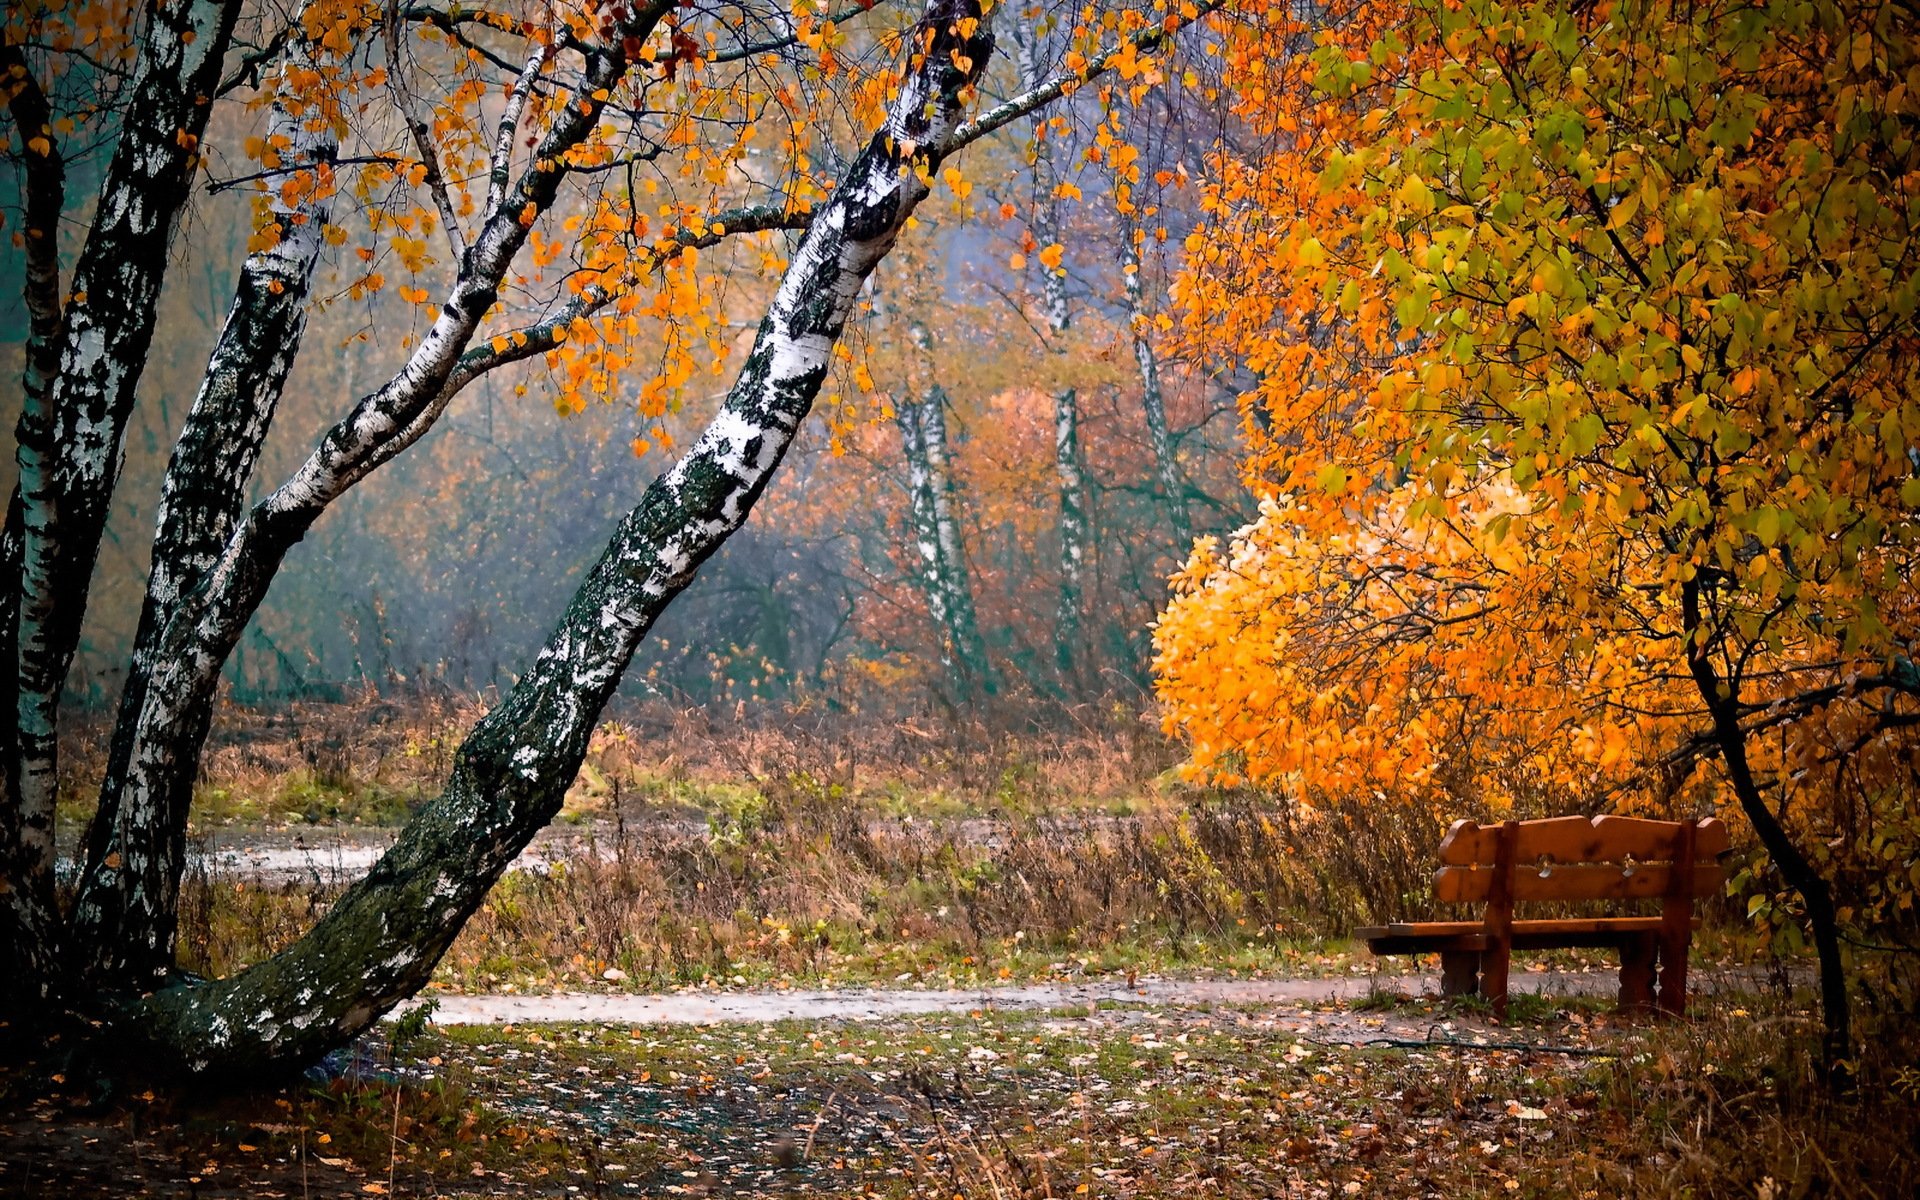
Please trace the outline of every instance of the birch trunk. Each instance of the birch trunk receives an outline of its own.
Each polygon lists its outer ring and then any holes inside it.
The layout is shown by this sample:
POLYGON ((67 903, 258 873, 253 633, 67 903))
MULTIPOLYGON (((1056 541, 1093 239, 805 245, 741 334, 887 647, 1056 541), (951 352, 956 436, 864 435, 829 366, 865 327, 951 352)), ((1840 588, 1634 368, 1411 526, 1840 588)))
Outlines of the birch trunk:
MULTIPOLYGON (((191 564, 192 587, 162 582, 170 593, 152 625, 136 708, 122 705, 109 807, 97 820, 71 921, 80 954, 74 973, 94 991, 144 991, 162 985, 172 969, 178 893, 192 780, 223 666, 289 552, 326 508, 367 475, 417 441, 479 369, 467 345, 492 305, 531 225, 521 215, 550 208, 565 174, 555 163, 591 130, 628 61, 611 49, 587 51, 577 100, 567 105, 530 155, 528 167, 513 186, 490 188, 491 202, 435 321, 400 372, 332 428, 295 475, 239 519, 219 511, 226 501, 200 487, 196 471, 234 448, 217 444, 181 446, 178 529, 198 546, 224 531, 210 562, 191 564)), ((668 6, 657 3, 626 27, 643 40, 668 6)), ((235 336, 253 336, 270 313, 253 308, 242 319, 235 336)), ((255 361, 256 383, 284 377, 284 366, 255 361)), ((546 55, 538 52, 521 81, 527 84, 546 55)), ((523 354, 541 348, 531 338, 523 354)))
POLYGON ((1169 429, 1155 351, 1149 338, 1150 318, 1144 309, 1142 272, 1137 231, 1130 228, 1123 232, 1123 269, 1125 276, 1125 295, 1132 344, 1142 388, 1142 405, 1169 522, 1178 542, 1177 555, 1183 561, 1192 543, 1192 529, 1169 429))
POLYGON ((1067 387, 1055 395, 1055 463, 1059 484, 1060 585, 1056 624, 1056 664, 1063 683, 1071 689, 1078 690, 1081 629, 1088 524, 1085 476, 1079 445, 1076 390, 1067 387))
MULTIPOLYGON (((17 486, 11 495, 0 539, 0 715, 0 755, 4 755, 4 776, 0 778, 0 999, 23 989, 29 1002, 42 998, 33 982, 50 978, 54 967, 58 920, 47 856, 52 830, 30 822, 21 802, 17 715, 18 709, 17 637, 21 595, 16 585, 22 569, 25 537, 23 497, 17 486)), ((62 324, 58 246, 59 219, 65 202, 65 164, 53 145, 50 108, 20 46, 0 46, 0 68, 16 80, 8 105, 9 116, 29 148, 21 161, 24 207, 21 233, 26 279, 24 298, 29 318, 24 357, 22 411, 45 410, 58 367, 62 324), (30 139, 37 135, 48 138, 45 154, 33 154, 30 139)))
MULTIPOLYGON (((216 559, 243 507, 244 496, 305 331, 307 298, 332 206, 332 189, 325 186, 297 189, 299 202, 289 205, 281 188, 266 193, 280 241, 245 258, 233 301, 169 464, 158 509, 151 570, 88 849, 90 863, 104 857, 126 793, 129 766, 159 640, 181 597, 194 591, 216 559)), ((326 175, 338 153, 338 140, 330 114, 316 114, 290 81, 315 65, 314 49, 303 36, 294 39, 275 90, 268 130, 287 170, 326 175)), ((183 858, 187 803, 212 712, 211 693, 196 697, 182 723, 186 729, 162 777, 134 776, 159 797, 158 811, 175 843, 169 849, 174 862, 183 858)), ((154 930, 169 949, 172 945, 172 920, 154 930)))
POLYGON ((197 1077, 232 1077, 295 1067, 356 1034, 426 982, 437 960, 511 860, 554 815, 578 769, 597 717, 649 626, 710 554, 746 519, 813 403, 860 288, 927 191, 918 168, 936 169, 960 118, 961 97, 991 52, 975 0, 933 0, 916 32, 917 53, 885 127, 872 138, 812 220, 762 324, 753 349, 719 413, 684 458, 646 490, 580 588, 532 668, 464 742, 443 794, 417 814, 395 845, 299 943, 264 963, 220 981, 167 988, 134 1005, 119 1026, 124 1036, 197 1077))
POLYGON ((921 582, 931 616, 942 635, 942 664, 959 699, 970 702, 996 690, 979 630, 962 532, 959 527, 946 424, 946 393, 935 385, 922 400, 903 402, 897 414, 909 473, 910 513, 921 582))
MULTIPOLYGON (((1086 477, 1079 446, 1077 392, 1064 387, 1054 394, 1056 468, 1059 496, 1060 581, 1056 617, 1056 666, 1063 685, 1077 691, 1081 641, 1081 621, 1086 571, 1087 515, 1086 477)), ((1044 248, 1060 243, 1060 224, 1055 194, 1056 182, 1047 117, 1042 113, 1033 120, 1033 182, 1035 197, 1032 222, 1035 239, 1044 248)), ((1055 341, 1069 329, 1071 318, 1064 265, 1051 268, 1041 263, 1043 314, 1055 341)), ((1044 73, 1038 32, 1015 13, 1013 32, 1022 91, 1031 91, 1041 85, 1044 73)))
POLYGON ((57 913, 52 901, 59 699, 79 638, 89 585, 120 464, 121 443, 151 339, 170 236, 185 202, 230 34, 240 6, 236 1, 154 0, 145 7, 137 66, 126 99, 123 126, 68 293, 71 301, 59 312, 57 254, 50 224, 29 258, 30 343, 18 435, 19 509, 18 598, 10 632, 11 751, 0 842, 6 966, 26 968, 24 975, 9 971, 8 989, 45 995, 51 983, 57 913))

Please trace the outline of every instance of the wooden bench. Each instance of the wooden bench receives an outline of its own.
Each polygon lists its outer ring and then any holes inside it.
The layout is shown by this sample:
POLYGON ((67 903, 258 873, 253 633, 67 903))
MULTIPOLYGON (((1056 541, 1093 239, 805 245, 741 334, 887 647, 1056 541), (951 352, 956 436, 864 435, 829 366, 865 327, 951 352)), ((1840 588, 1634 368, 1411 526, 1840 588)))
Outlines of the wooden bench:
POLYGON ((1620 1004, 1625 1011, 1655 1007, 1654 974, 1658 962, 1658 1008, 1677 1015, 1685 1009, 1687 961, 1695 897, 1714 893, 1725 877, 1717 861, 1730 848, 1726 826, 1716 818, 1677 822, 1615 816, 1567 817, 1483 826, 1469 819, 1455 822, 1440 845, 1435 897, 1445 903, 1483 903, 1481 920, 1396 923, 1359 929, 1358 934, 1377 955, 1439 952, 1442 962, 1442 993, 1450 996, 1479 991, 1502 1019, 1505 1015, 1511 952, 1557 948, 1615 948, 1620 954, 1620 1004), (1659 915, 1515 920, 1516 903, 1656 900, 1662 904, 1659 915))

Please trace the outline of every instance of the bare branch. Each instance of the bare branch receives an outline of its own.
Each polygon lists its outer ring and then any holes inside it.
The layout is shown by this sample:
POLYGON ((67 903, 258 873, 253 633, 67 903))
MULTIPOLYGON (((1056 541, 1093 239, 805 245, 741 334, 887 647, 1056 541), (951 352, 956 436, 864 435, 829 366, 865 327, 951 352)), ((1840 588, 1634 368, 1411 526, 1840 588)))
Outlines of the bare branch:
POLYGON ((466 250, 465 239, 441 169, 433 141, 431 126, 420 116, 418 104, 407 83, 400 31, 402 26, 398 0, 389 0, 384 28, 388 57, 388 82, 424 167, 424 184, 435 203, 456 263, 464 257, 466 250))
MULTIPOLYGON (((212 181, 208 186, 209 194, 218 194, 247 183, 277 178, 312 170, 311 164, 294 163, 238 176, 212 181)), ((331 160, 331 165, 336 166, 381 164, 391 166, 398 166, 406 160, 386 155, 369 155, 344 157, 331 160)))
POLYGON ((216 89, 216 97, 222 97, 243 87, 257 87, 262 82, 262 69, 280 57, 295 32, 297 22, 279 29, 265 44, 242 55, 233 72, 220 82, 216 89))
MULTIPOLYGON (((799 44, 798 34, 790 34, 782 37, 771 38, 761 42, 742 44, 703 59, 704 62, 717 64, 735 62, 761 54, 772 53, 799 44)), ((889 0, 869 0, 862 2, 857 1, 854 5, 828 15, 826 21, 837 24, 860 17, 889 2, 889 0)))
MULTIPOLYGON (((625 292, 595 284, 550 317, 493 338, 487 343, 464 352, 434 410, 435 416, 470 381, 501 367, 526 360, 561 345, 560 331, 577 320, 594 314, 625 292)), ((805 231, 811 221, 810 211, 789 212, 781 206, 769 204, 735 208, 716 213, 696 231, 686 226, 647 251, 646 262, 634 273, 645 274, 673 260, 683 250, 711 247, 734 235, 777 230, 805 231)))
POLYGON ((1168 18, 1164 23, 1147 28, 1116 44, 1092 60, 1079 72, 1062 73, 1005 101, 959 127, 946 144, 948 151, 957 150, 1041 108, 1110 71, 1116 61, 1130 45, 1135 52, 1156 49, 1181 31, 1222 8, 1226 0, 1202 0, 1194 17, 1190 19, 1168 18))

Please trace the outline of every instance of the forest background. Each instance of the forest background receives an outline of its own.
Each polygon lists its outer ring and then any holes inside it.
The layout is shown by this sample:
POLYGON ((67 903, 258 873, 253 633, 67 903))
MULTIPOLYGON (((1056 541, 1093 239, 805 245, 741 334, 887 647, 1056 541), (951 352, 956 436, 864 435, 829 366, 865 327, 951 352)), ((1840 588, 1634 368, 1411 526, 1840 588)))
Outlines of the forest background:
MULTIPOLYGON (((950 711, 957 704, 1001 724, 1042 718, 1036 703, 1115 701, 1136 718, 1149 706, 1152 623, 1192 534, 1238 528, 1254 512, 1239 484, 1235 375, 1175 355, 1168 292, 1176 252, 1198 215, 1192 100, 1162 90, 1146 93, 1123 162, 1142 211, 1115 213, 1112 164, 1088 156, 1103 119, 1093 95, 1051 111, 1060 179, 1041 189, 1027 160, 1029 122, 976 149, 879 272, 851 340, 870 370, 808 423, 757 515, 704 569, 643 645, 621 694, 629 699, 757 712, 761 701, 859 707, 867 719, 950 711), (953 687, 940 668, 945 634, 917 582, 909 464, 895 415, 939 387, 947 407, 963 546, 995 679, 993 702, 953 687), (1081 657, 1063 684, 1056 639, 1062 581, 1054 393, 1077 388, 1089 503, 1081 657), (1174 489, 1159 472, 1133 329, 1138 323, 1163 396, 1174 489), (1070 306, 1060 332, 1035 313, 1055 263, 1070 306), (1137 294, 1125 246, 1141 239, 1137 294)), ((509 685, 628 505, 703 424, 727 380, 692 379, 660 415, 638 411, 617 393, 584 394, 570 363, 486 379, 390 469, 374 474, 294 553, 228 665, 231 699, 242 704, 474 691, 509 685)), ((112 703, 135 628, 151 550, 152 503, 252 237, 256 171, 241 152, 257 115, 231 105, 218 110, 208 136, 210 182, 181 231, 189 269, 170 272, 69 691, 83 708, 112 703)), ((410 273, 391 253, 321 266, 308 344, 328 352, 302 355, 252 486, 260 492, 297 465, 342 403, 391 373, 417 320, 410 273)), ((0 369, 18 373, 26 329, 18 251, 0 258, 0 369)), ((714 339, 750 338, 772 281, 729 274, 714 339)), ((636 376, 664 355, 659 328, 626 349, 636 376)), ((11 420, 0 433, 0 487, 16 475, 11 420)))

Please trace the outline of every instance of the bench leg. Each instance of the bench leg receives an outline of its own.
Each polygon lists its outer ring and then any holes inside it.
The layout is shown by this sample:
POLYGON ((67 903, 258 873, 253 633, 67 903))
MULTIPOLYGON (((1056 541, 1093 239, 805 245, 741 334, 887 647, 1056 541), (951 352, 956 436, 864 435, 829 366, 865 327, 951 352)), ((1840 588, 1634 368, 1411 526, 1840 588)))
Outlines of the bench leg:
POLYGON ((1690 940, 1690 929, 1683 927, 1677 931, 1663 931, 1660 938, 1659 953, 1659 991, 1658 1006, 1662 1011, 1675 1016, 1684 1015, 1686 1007, 1687 977, 1687 963, 1690 940))
POLYGON ((1511 952, 1511 944, 1503 940, 1498 940, 1489 945, 1482 959, 1482 972, 1480 982, 1480 992, 1491 1004, 1495 1018, 1506 1020, 1508 1005, 1508 982, 1511 952))
POLYGON ((1655 940, 1650 936, 1628 938, 1621 946, 1620 986, 1619 1007, 1624 1012, 1640 1012, 1652 1009, 1654 1005, 1654 982, 1655 940))
POLYGON ((1477 991, 1480 963, 1480 953, 1476 951, 1443 951, 1440 956, 1442 969, 1441 990, 1443 996, 1469 995, 1477 991))

